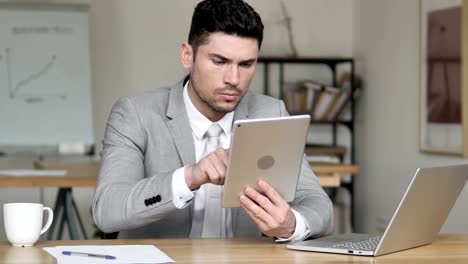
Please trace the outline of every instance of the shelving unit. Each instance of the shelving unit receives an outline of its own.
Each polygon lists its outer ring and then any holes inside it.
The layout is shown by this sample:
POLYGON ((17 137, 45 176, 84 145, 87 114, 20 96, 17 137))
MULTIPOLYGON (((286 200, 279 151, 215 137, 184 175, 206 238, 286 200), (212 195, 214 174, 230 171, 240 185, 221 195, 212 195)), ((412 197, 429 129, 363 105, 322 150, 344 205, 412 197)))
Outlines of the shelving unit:
MULTIPOLYGON (((331 72, 332 80, 332 86, 337 87, 337 65, 345 63, 350 64, 351 80, 351 89, 353 94, 355 89, 354 84, 355 68, 354 63, 354 59, 349 57, 341 57, 337 58, 327 57, 303 57, 299 58, 277 57, 260 57, 257 62, 264 65, 263 73, 264 81, 264 94, 270 94, 269 87, 270 87, 269 68, 270 64, 277 64, 279 67, 279 96, 282 100, 284 97, 282 86, 284 82, 284 68, 286 64, 320 64, 328 66, 331 72)), ((315 120, 311 121, 311 124, 319 124, 332 125, 332 130, 333 138, 332 145, 336 146, 337 138, 337 125, 345 125, 351 132, 350 153, 351 163, 354 164, 354 99, 352 95, 350 103, 351 119, 350 121, 344 120, 327 121, 315 120)))
MULTIPOLYGON (((318 175, 322 173, 337 175, 340 174, 355 174, 359 171, 359 167, 355 165, 355 140, 354 129, 355 105, 353 95, 356 88, 354 80, 355 70, 354 59, 350 57, 303 57, 299 58, 279 57, 259 57, 258 64, 264 65, 263 72, 263 76, 264 86, 263 90, 264 94, 271 95, 270 86, 270 65, 278 65, 279 69, 279 98, 284 100, 284 91, 283 86, 285 78, 285 74, 284 70, 287 65, 294 64, 314 64, 323 65, 329 68, 331 73, 332 86, 337 88, 337 66, 343 64, 349 64, 351 76, 351 95, 349 104, 351 120, 312 120, 310 124, 319 125, 327 125, 332 127, 332 146, 337 146, 338 126, 344 126, 350 131, 350 164, 326 165, 313 165, 313 171, 318 175)), ((337 185, 347 189, 350 193, 352 201, 352 205, 354 208, 354 181, 351 177, 351 182, 347 182, 337 185)), ((336 183, 336 176, 335 180, 329 179, 336 183)), ((353 207, 351 214, 355 211, 353 207)), ((329 194, 334 193, 332 190, 329 194)), ((350 218, 353 219, 353 214, 350 218)))

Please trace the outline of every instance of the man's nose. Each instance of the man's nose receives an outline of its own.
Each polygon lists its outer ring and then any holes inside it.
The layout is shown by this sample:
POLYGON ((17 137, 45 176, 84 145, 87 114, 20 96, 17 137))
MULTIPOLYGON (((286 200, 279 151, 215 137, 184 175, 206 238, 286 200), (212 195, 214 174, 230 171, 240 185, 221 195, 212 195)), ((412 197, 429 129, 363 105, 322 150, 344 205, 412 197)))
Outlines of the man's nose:
POLYGON ((230 68, 229 66, 227 70, 225 73, 224 78, 224 82, 232 86, 238 86, 240 77, 239 76, 239 69, 237 65, 232 65, 230 68))

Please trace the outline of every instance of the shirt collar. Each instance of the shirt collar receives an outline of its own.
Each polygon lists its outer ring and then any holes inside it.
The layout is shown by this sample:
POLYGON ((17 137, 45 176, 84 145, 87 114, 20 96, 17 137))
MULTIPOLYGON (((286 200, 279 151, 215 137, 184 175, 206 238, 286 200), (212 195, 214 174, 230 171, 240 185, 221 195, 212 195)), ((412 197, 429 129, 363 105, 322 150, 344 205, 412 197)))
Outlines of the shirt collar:
MULTIPOLYGON (((198 139, 202 139, 204 135, 213 122, 207 118, 201 113, 198 110, 193 104, 188 94, 188 85, 189 81, 187 81, 184 86, 183 91, 183 98, 190 124, 194 133, 198 139)), ((219 124, 226 136, 231 132, 234 115, 234 111, 230 111, 232 112, 227 113, 223 118, 216 122, 219 124)))

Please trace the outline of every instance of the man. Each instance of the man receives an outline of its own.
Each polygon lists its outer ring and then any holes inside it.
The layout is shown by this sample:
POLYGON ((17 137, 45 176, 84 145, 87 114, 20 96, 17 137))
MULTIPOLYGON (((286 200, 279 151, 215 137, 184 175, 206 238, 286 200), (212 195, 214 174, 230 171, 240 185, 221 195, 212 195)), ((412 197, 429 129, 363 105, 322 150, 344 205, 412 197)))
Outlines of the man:
POLYGON ((255 72, 257 59, 263 36, 263 25, 260 17, 251 6, 241 0, 207 0, 199 3, 194 10, 188 42, 181 44, 181 63, 191 73, 174 86, 155 90, 139 96, 121 98, 114 106, 109 117, 103 143, 102 162, 93 203, 93 216, 98 227, 105 232, 119 232, 120 238, 203 237, 234 237, 267 235, 280 241, 301 240, 311 236, 320 236, 330 232, 332 223, 332 204, 304 159, 294 201, 289 204, 265 181, 257 182, 260 193, 248 186, 240 197, 241 208, 221 209, 222 187, 224 182, 232 124, 237 119, 283 116, 288 115, 283 102, 273 98, 248 92, 248 88, 255 72), (215 137, 219 147, 213 151, 205 151, 215 137), (213 127, 221 134, 207 137, 213 127))

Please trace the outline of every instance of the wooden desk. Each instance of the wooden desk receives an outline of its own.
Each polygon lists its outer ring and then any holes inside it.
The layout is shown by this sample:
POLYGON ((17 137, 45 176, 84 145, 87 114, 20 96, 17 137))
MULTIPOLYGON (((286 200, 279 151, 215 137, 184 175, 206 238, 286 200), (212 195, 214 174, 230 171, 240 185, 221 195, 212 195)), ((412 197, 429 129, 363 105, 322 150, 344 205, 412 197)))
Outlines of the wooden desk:
POLYGON ((61 188, 84 187, 95 187, 96 183, 96 175, 87 175, 79 172, 69 171, 66 176, 14 176, 0 175, 0 188, 21 188, 44 187, 56 187, 61 188))
POLYGON ((65 245, 112 245, 147 244, 156 246, 179 264, 190 263, 316 263, 363 263, 390 264, 403 263, 407 264, 416 263, 426 264, 437 263, 468 263, 468 235, 441 235, 433 244, 378 257, 366 257, 319 253, 296 251, 286 249, 286 245, 274 243, 270 238, 256 239, 233 239, 229 240, 219 239, 166 239, 144 240, 86 240, 64 241, 39 241, 34 247, 24 248, 11 247, 6 241, 0 242, 0 263, 56 263, 54 258, 42 249, 42 247, 65 245))

